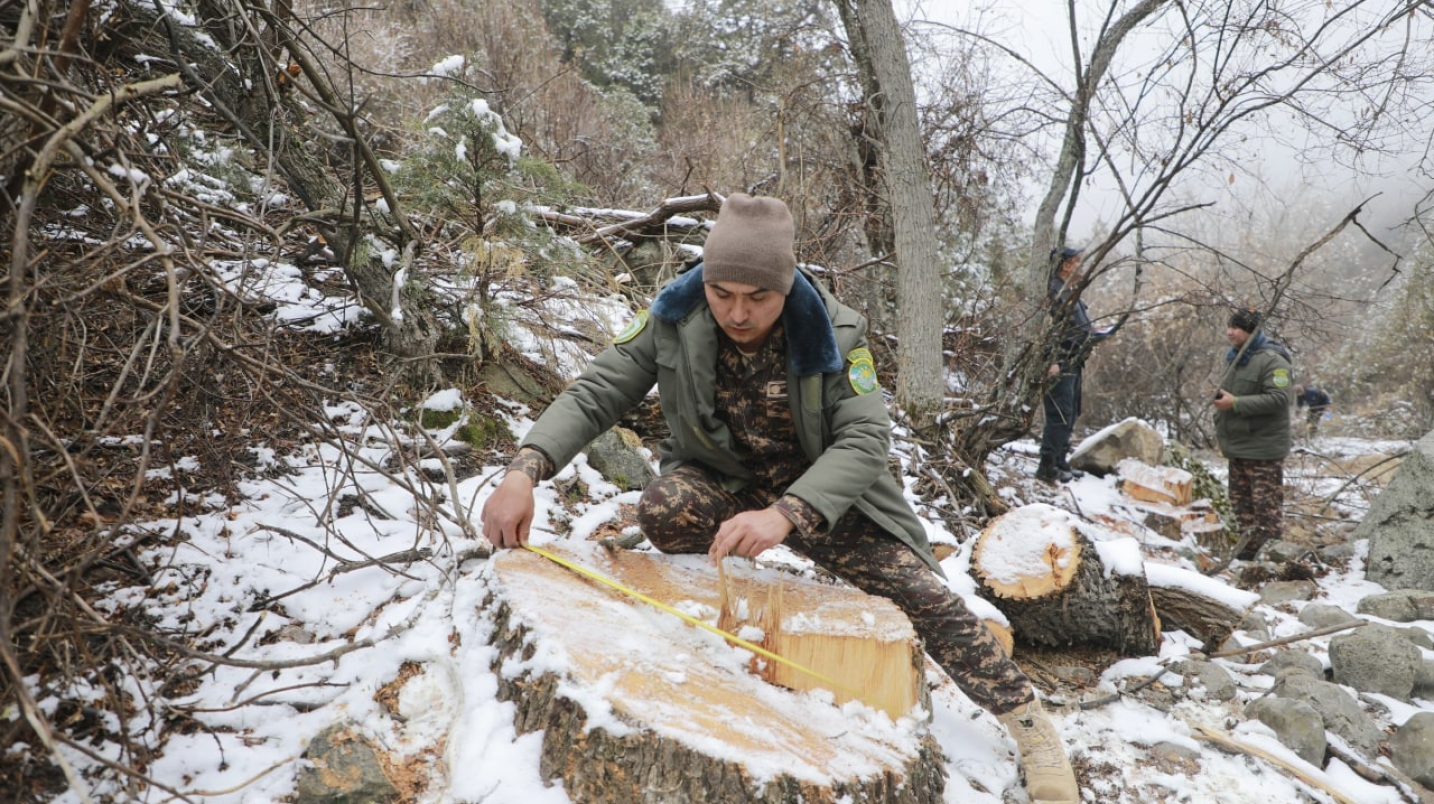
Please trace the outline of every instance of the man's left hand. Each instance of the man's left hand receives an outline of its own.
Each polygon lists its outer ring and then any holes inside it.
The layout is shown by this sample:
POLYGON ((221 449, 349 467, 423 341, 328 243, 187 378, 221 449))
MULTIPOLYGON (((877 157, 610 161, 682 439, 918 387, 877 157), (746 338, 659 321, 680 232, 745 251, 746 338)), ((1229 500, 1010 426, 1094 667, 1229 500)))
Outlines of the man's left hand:
POLYGON ((770 508, 741 513, 723 522, 719 528, 708 554, 714 563, 720 562, 722 558, 729 554, 755 558, 768 549, 783 542, 795 526, 780 511, 770 508))

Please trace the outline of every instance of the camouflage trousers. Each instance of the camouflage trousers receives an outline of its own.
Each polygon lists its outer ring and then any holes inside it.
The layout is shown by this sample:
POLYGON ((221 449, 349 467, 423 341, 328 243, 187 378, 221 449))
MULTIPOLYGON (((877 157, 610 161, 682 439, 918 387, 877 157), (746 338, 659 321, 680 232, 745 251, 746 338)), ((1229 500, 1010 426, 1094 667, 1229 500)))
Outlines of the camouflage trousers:
MULTIPOLYGON (((1030 680, 1008 656, 985 626, 912 549, 853 507, 829 532, 804 537, 795 529, 783 543, 864 592, 890 599, 910 618, 927 651, 971 700, 995 714, 1004 714, 1034 698, 1030 680)), ((726 491, 712 474, 700 467, 688 464, 664 475, 647 486, 637 508, 640 528, 655 548, 668 553, 706 553, 721 523, 741 512, 769 507, 780 495, 765 489, 746 489, 735 493, 726 491)))
POLYGON ((1228 463, 1228 491, 1233 512, 1242 535, 1248 537, 1248 541, 1237 557, 1244 560, 1253 559, 1264 544, 1282 539, 1284 535, 1283 508, 1283 460, 1252 460, 1229 458, 1228 463))

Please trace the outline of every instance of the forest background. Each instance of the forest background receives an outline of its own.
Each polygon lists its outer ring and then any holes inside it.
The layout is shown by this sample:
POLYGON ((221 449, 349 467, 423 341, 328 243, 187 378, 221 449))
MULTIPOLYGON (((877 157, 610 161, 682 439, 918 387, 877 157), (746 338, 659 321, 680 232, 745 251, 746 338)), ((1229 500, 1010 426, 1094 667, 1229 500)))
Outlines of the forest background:
MULTIPOLYGON (((1422 2, 1072 2, 1039 40, 993 5, 954 19, 884 2, 587 0, 417 1, 375 6, 232 2, 109 4, 1 1, 0 166, 7 267, 0 540, 0 652, 8 738, 34 729, 61 741, 94 724, 84 707, 42 717, 24 691, 27 676, 82 676, 134 652, 166 654, 182 687, 197 643, 95 615, 89 603, 114 577, 140 573, 125 525, 233 497, 257 432, 282 450, 310 440, 334 399, 359 400, 379 421, 405 423, 430 390, 454 385, 490 402, 504 377, 537 404, 562 384, 566 354, 532 362, 510 343, 535 326, 589 348, 612 337, 606 318, 578 304, 566 320, 531 320, 553 300, 609 297, 638 310, 692 253, 724 194, 741 191, 782 197, 797 215, 800 258, 869 318, 897 418, 916 435, 933 487, 949 493, 954 522, 978 523, 1003 505, 973 466, 1037 426, 1043 357, 1052 322, 1041 305, 1052 247, 1082 246, 1093 269, 1085 295, 1095 314, 1121 331, 1091 356, 1083 417, 1093 428, 1136 415, 1194 450, 1211 446, 1207 400, 1220 374, 1224 323, 1232 303, 1268 310, 1270 331, 1294 352, 1297 374, 1332 392, 1345 435, 1415 438, 1434 424, 1434 261, 1428 188, 1434 13, 1422 2), (249 272, 280 263, 315 289, 349 293, 349 309, 278 321, 241 289, 249 272), (1369 191, 1355 198, 1312 191, 1302 180, 1337 173, 1369 191), (183 484, 155 472, 197 454, 183 484), (338 336, 310 325, 331 314, 343 319, 338 336)), ((512 447, 502 434, 471 433, 489 455, 512 447)))

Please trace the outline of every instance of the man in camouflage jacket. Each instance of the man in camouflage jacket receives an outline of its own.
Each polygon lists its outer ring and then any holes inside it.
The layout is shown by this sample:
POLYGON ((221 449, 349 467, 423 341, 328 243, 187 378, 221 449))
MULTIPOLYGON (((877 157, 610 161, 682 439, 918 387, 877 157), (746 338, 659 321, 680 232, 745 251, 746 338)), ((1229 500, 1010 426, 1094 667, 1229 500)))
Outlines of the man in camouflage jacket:
POLYGON ((536 422, 482 514, 484 535, 499 548, 523 544, 533 515, 533 484, 548 478, 644 398, 655 382, 671 435, 658 447, 662 474, 645 489, 638 507, 638 523, 653 546, 665 552, 707 553, 716 561, 731 553, 755 558, 770 547, 783 543, 864 591, 889 598, 907 613, 929 652, 969 697, 998 716, 1018 741, 1032 799, 1050 802, 1078 802, 1077 784, 1054 727, 1042 712, 1029 680, 942 578, 922 525, 887 466, 891 425, 877 381, 863 316, 836 301, 822 285, 795 269, 793 221, 787 207, 779 200, 735 194, 728 198, 705 244, 703 262, 673 280, 536 422))
POLYGON ((1217 438, 1221 452, 1228 460, 1228 488, 1231 504, 1244 544, 1235 557, 1252 561, 1266 542, 1283 539, 1283 462, 1292 448, 1290 404, 1293 396, 1292 368, 1287 350, 1260 331, 1261 315, 1253 309, 1237 309, 1227 322, 1226 334, 1230 347, 1226 355, 1227 368, 1221 386, 1212 402, 1217 438))

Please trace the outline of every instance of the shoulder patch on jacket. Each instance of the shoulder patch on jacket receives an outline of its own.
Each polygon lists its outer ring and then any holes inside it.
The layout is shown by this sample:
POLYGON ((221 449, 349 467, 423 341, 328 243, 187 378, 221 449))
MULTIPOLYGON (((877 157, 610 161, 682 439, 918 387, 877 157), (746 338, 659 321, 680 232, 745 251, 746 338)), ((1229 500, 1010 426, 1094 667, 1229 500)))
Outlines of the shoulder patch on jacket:
POLYGON ((848 364, 848 379, 854 391, 858 394, 865 394, 879 389, 879 384, 872 354, 867 348, 858 348, 849 352, 846 357, 848 364))
POLYGON ((649 313, 646 309, 638 313, 614 339, 614 344, 623 344, 635 338, 646 326, 649 320, 649 313))
POLYGON ((1290 373, 1288 369, 1278 368, 1273 371, 1273 382, 1276 387, 1283 388, 1289 386, 1291 381, 1290 377, 1290 373))

